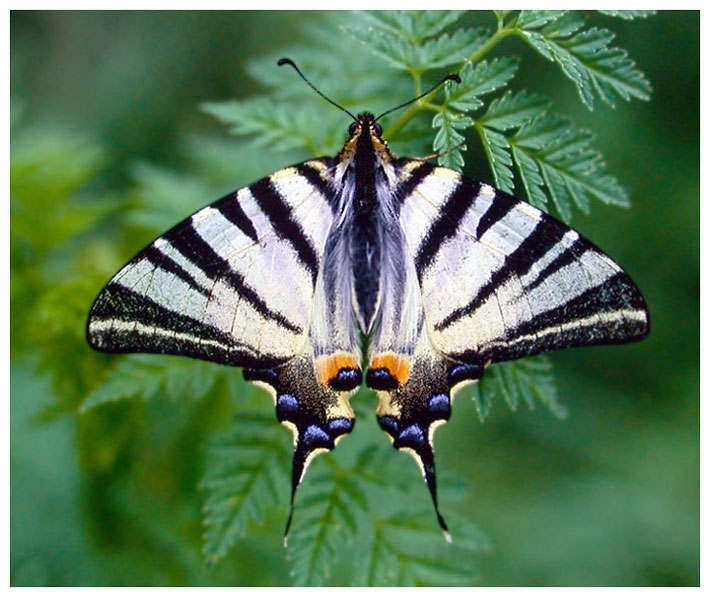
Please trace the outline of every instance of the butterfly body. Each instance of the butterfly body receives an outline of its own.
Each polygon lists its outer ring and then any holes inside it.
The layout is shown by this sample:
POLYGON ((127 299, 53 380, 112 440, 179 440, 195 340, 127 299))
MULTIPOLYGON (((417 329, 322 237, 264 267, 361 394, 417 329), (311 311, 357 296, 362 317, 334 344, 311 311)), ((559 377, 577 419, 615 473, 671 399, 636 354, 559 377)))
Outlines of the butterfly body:
POLYGON ((333 158, 319 158, 285 168, 202 209, 152 243, 125 266, 97 297, 89 317, 87 336, 92 348, 109 352, 146 352, 180 354, 244 368, 245 378, 266 388, 274 398, 277 418, 295 433, 291 501, 312 457, 334 445, 355 426, 350 399, 363 382, 378 394, 377 420, 396 448, 411 453, 419 465, 431 494, 442 529, 447 530, 437 506, 433 442, 434 429, 449 419, 454 392, 481 377, 487 365, 566 347, 637 340, 648 334, 648 313, 640 292, 619 266, 577 232, 530 205, 481 182, 424 161, 393 156, 374 117, 367 112, 352 123, 344 148, 333 158))

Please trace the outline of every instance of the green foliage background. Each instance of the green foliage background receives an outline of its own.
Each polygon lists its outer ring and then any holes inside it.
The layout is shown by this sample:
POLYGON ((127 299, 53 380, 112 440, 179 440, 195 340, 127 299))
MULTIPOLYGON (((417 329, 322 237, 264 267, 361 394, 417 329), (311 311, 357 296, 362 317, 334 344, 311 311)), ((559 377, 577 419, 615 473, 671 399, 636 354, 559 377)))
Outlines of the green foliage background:
MULTIPOLYGON (((464 68, 464 83, 431 100, 444 108, 432 123, 414 109, 384 122, 395 153, 418 156, 466 141, 469 148, 443 155, 442 161, 505 188, 527 189, 531 199, 568 220, 625 266, 644 292, 652 314, 652 336, 641 344, 580 349, 491 371, 484 387, 457 399, 452 421, 437 432, 437 460, 442 480, 441 505, 455 536, 451 547, 437 533, 427 495, 410 458, 394 453, 373 420, 374 398, 365 392, 354 400, 359 419, 356 432, 331 455, 315 460, 299 493, 291 545, 285 551, 280 542, 288 499, 289 433, 276 423, 267 395, 243 383, 239 371, 180 358, 95 355, 84 342, 83 328, 90 303, 111 274, 154 236, 206 203, 287 164, 340 149, 348 120, 306 90, 292 72, 275 68, 275 58, 289 54, 327 94, 354 110, 385 111, 460 62, 454 55, 475 56, 481 27, 496 27, 493 13, 468 13, 443 37, 438 29, 457 19, 436 13, 415 19, 409 38, 428 43, 421 54, 406 53, 409 46, 373 31, 401 31, 401 21, 342 13, 163 13, 15 12, 11 14, 11 579, 12 585, 285 585, 289 584, 698 585, 699 579, 699 13, 673 11, 634 21, 595 14, 583 37, 571 42, 572 16, 527 15, 530 36, 511 35, 486 54, 486 68, 464 68), (652 84, 653 94, 630 66, 623 86, 587 77, 573 57, 606 43, 625 48, 652 84), (551 166, 565 167, 572 148, 579 171, 556 186, 551 166), (538 144, 553 133, 568 145, 560 154, 538 144), (521 116, 527 110, 541 116, 534 125, 521 116), (221 120, 240 136, 229 137, 221 120), (604 28, 618 34, 611 43, 604 28)), ((609 49, 604 62, 626 69, 625 57, 609 49)))

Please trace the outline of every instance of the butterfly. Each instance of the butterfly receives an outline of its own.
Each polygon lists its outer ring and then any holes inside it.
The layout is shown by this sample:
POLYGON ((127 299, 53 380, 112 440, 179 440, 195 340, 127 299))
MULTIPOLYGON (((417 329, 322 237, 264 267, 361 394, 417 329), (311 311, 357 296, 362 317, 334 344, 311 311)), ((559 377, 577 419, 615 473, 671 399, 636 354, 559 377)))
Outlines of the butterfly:
POLYGON ((450 418, 452 399, 459 389, 480 379, 489 365, 563 348, 640 340, 649 333, 649 313, 640 291, 619 265, 576 231, 533 206, 491 186, 425 160, 394 156, 383 137, 379 118, 421 98, 457 75, 449 75, 427 92, 377 117, 367 112, 356 116, 318 91, 290 59, 278 61, 291 66, 319 95, 351 116, 347 142, 336 156, 312 159, 278 171, 199 210, 144 248, 110 280, 93 303, 87 325, 87 339, 93 349, 113 353, 138 352, 182 355, 243 368, 244 379, 266 388, 274 398, 277 419, 292 430, 294 438, 290 509, 285 536, 292 520, 295 493, 313 456, 333 448, 355 425, 350 399, 364 383, 378 395, 377 419, 396 449, 410 453, 422 470, 440 527, 451 540, 437 501, 433 438, 435 429, 450 418))

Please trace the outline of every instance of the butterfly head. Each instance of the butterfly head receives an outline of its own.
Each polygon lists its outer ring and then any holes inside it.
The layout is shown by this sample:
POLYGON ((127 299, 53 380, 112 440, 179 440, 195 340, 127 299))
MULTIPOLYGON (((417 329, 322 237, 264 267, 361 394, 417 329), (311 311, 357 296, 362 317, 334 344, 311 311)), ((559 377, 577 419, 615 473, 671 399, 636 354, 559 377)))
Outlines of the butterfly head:
POLYGON ((368 112, 366 112, 358 115, 356 120, 350 124, 348 133, 351 139, 360 135, 363 131, 373 136, 382 141, 382 127, 376 120, 373 114, 368 112))
POLYGON ((388 161, 387 157, 389 153, 388 145, 386 141, 382 139, 383 129, 373 114, 366 112, 358 115, 356 119, 350 124, 348 131, 348 138, 339 156, 342 161, 348 162, 358 154, 363 155, 373 152, 381 159, 388 161))

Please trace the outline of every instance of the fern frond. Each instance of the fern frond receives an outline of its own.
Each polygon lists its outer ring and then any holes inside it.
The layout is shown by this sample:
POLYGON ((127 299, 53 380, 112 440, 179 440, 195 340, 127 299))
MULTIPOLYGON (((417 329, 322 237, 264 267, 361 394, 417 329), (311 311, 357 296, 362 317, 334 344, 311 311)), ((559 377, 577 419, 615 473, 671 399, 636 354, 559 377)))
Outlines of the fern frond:
POLYGON ((519 404, 524 401, 531 410, 539 403, 545 406, 558 417, 563 418, 566 414, 566 408, 560 403, 552 372, 552 363, 546 355, 522 360, 497 364, 489 369, 481 381, 473 387, 473 397, 481 422, 486 419, 490 411, 492 399, 502 399, 513 411, 517 410, 519 404))
POLYGON ((564 13, 560 11, 522 11, 517 19, 515 31, 547 59, 556 62, 567 77, 575 83, 581 99, 588 108, 593 109, 595 96, 611 106, 615 105, 615 98, 649 100, 651 89, 649 81, 623 49, 609 46, 615 37, 609 30, 593 27, 584 31, 585 19, 577 13, 564 13))
POLYGON ((433 147, 435 152, 443 152, 438 158, 438 164, 455 169, 460 171, 463 167, 464 163, 462 152, 466 149, 465 138, 460 131, 464 131, 472 126, 473 122, 470 118, 453 113, 441 112, 434 116, 432 123, 432 127, 438 129, 433 142, 433 147))
POLYGON ((287 504, 287 488, 289 483, 288 460, 284 457, 287 451, 283 429, 275 423, 272 416, 255 412, 249 413, 241 412, 239 418, 208 447, 205 473, 201 486, 205 499, 203 508, 204 540, 203 550, 207 560, 214 563, 223 557, 240 537, 244 535, 251 523, 261 521, 270 506, 287 504))
POLYGON ((437 25, 427 11, 409 13, 385 12, 366 13, 368 26, 348 26, 346 30, 369 49, 384 59, 395 68, 418 74, 434 69, 462 62, 482 45, 487 35, 483 29, 472 30, 458 29, 452 33, 441 33, 442 29, 456 21, 461 14, 454 11, 446 14, 437 25))
POLYGON ((462 538, 461 542, 456 537, 451 545, 443 542, 439 530, 422 522, 430 519, 431 513, 420 512, 417 517, 394 510, 391 517, 375 520, 367 549, 367 555, 357 570, 356 583, 371 586, 469 586, 474 583, 479 573, 475 566, 471 566, 477 552, 487 549, 488 543, 479 530, 462 520, 455 520, 455 527, 462 538))
POLYGON ((512 187, 512 163, 516 164, 527 197, 533 204, 544 210, 550 200, 562 219, 569 222, 572 217, 572 205, 588 214, 592 199, 624 207, 629 205, 628 195, 614 177, 604 174, 601 154, 591 147, 595 137, 589 132, 575 130, 569 120, 540 111, 535 118, 529 118, 538 110, 547 110, 547 104, 531 96, 507 96, 495 103, 475 124, 488 155, 497 182, 505 191, 512 187))
POLYGON ((613 17, 617 17, 626 20, 631 20, 639 18, 646 18, 655 14, 656 14, 656 10, 599 10, 598 12, 607 16, 613 17))
POLYGON ((137 354, 124 356, 109 374, 105 381, 97 386, 86 398, 80 408, 84 412, 99 405, 133 397, 140 397, 145 400, 164 398, 171 400, 198 400, 207 394, 217 381, 219 369, 212 364, 201 361, 176 357, 137 354))
POLYGON ((483 103, 480 97, 505 86, 517 73, 518 61, 509 57, 489 61, 482 61, 475 64, 467 62, 459 72, 461 82, 457 85, 447 86, 445 99, 443 107, 463 111, 470 111, 478 109, 483 103))
POLYGON ((348 475, 334 474, 331 465, 329 474, 314 475, 309 481, 309 488, 297 507, 299 514, 290 537, 288 557, 292 564, 291 574, 296 586, 321 586, 330 576, 335 562, 342 558, 348 547, 358 535, 360 528, 367 516, 362 510, 367 506, 367 500, 356 478, 348 475))

